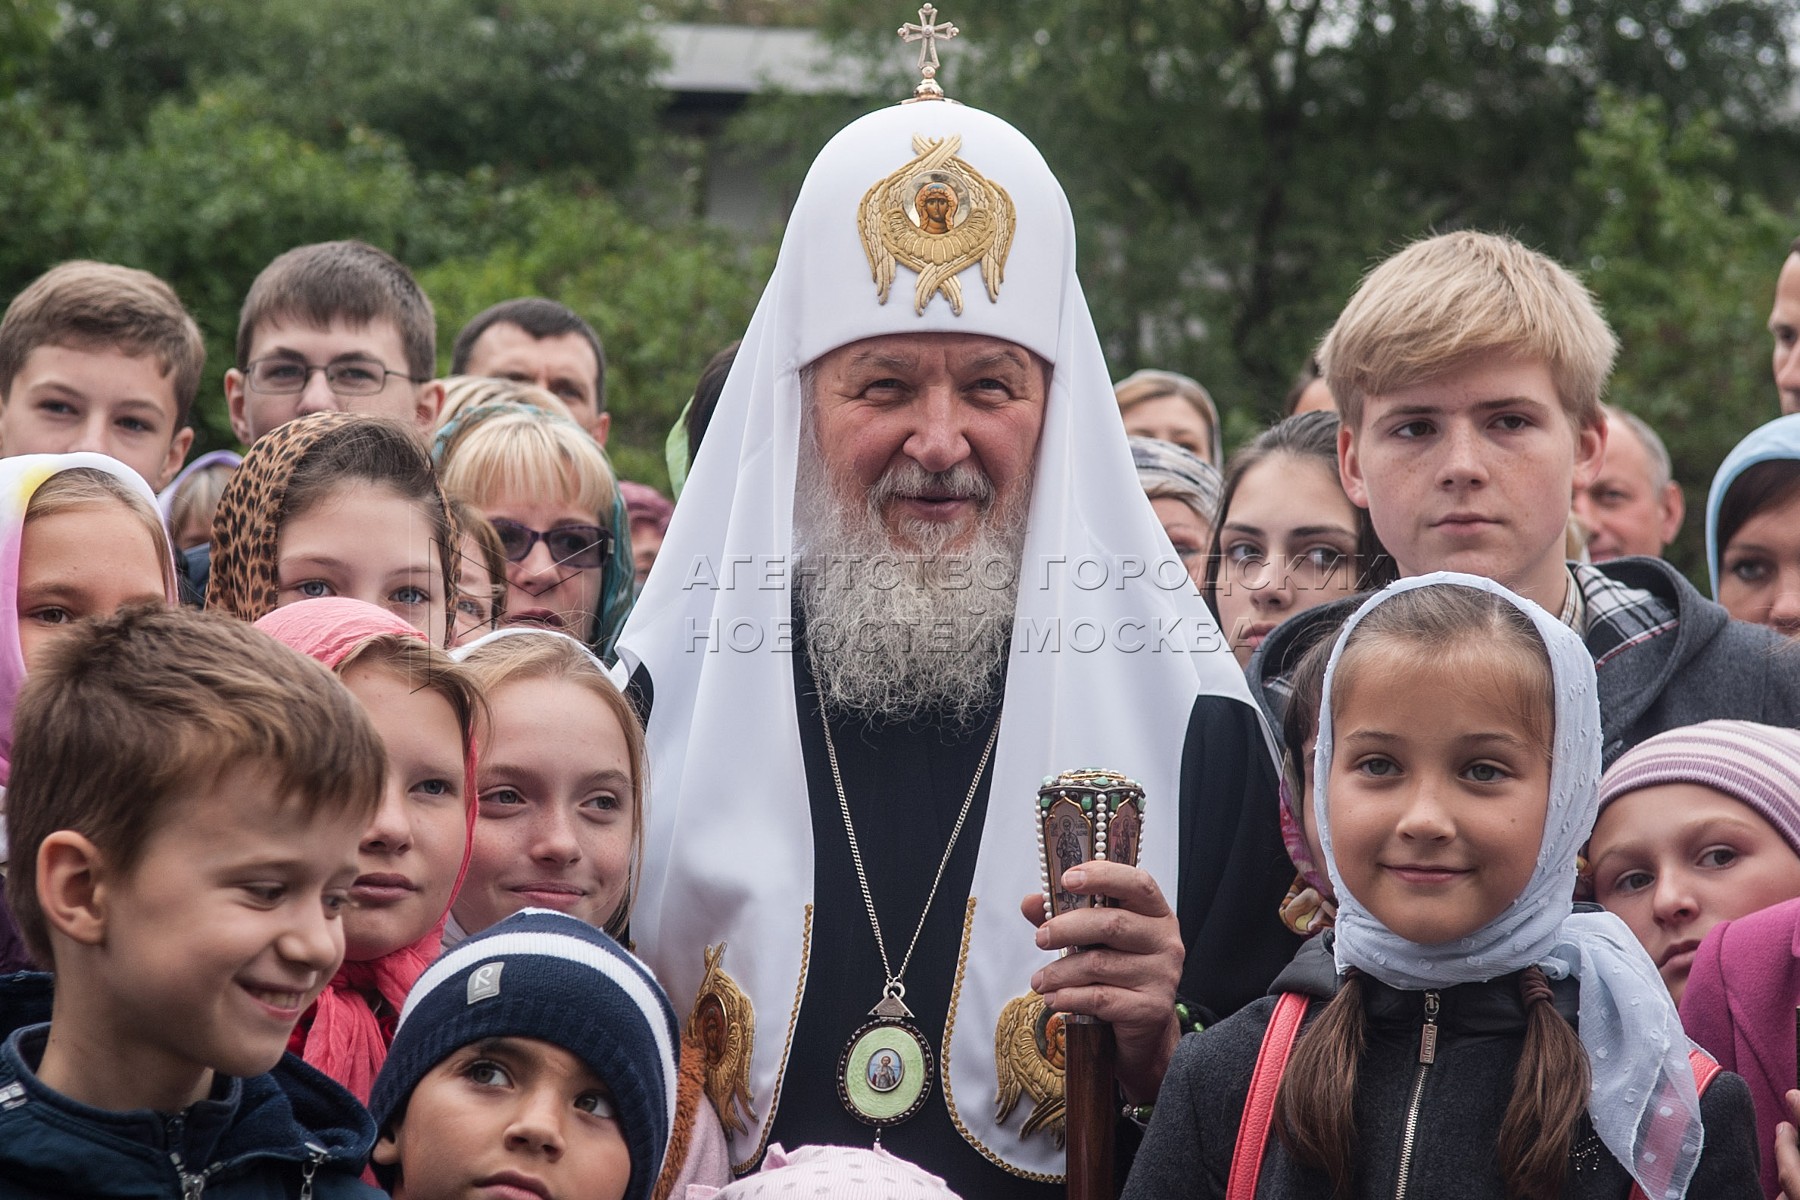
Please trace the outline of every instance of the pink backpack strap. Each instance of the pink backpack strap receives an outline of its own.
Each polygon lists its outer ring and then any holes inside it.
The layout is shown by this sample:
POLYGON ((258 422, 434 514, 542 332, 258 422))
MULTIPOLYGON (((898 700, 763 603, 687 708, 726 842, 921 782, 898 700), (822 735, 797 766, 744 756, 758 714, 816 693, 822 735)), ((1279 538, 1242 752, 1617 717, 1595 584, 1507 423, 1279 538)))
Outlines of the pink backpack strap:
POLYGON ((1689 1052, 1690 1065, 1695 1077, 1698 1093, 1703 1096, 1716 1077, 1723 1072, 1722 1066, 1706 1051, 1698 1047, 1692 1047, 1689 1052))
MULTIPOLYGON (((1690 1067, 1694 1075, 1698 1093, 1703 1096, 1713 1081, 1724 1069, 1708 1052, 1694 1046, 1689 1052, 1690 1067)), ((1629 1196, 1629 1200, 1649 1200, 1641 1185, 1634 1184, 1629 1196)))
POLYGON ((1244 1112, 1238 1131, 1226 1193, 1226 1200, 1254 1200, 1281 1080, 1309 1004, 1309 997, 1288 991, 1280 997, 1269 1022, 1252 1075, 1244 1112))

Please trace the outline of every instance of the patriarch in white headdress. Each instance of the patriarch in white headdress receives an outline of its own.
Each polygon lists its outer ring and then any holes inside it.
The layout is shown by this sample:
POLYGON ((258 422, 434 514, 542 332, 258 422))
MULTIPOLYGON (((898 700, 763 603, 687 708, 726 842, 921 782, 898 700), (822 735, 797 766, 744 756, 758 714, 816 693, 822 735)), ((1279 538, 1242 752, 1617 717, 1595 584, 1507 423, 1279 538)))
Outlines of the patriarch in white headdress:
POLYGON ((1222 1014, 1258 995, 1293 950, 1276 912, 1287 885, 1267 742, 1242 676, 1139 487, 1101 348, 1077 278, 1073 219, 1061 188, 1034 146, 1005 121, 967 106, 938 102, 901 104, 858 119, 821 151, 798 197, 773 275, 749 327, 657 560, 620 642, 622 665, 647 713, 650 792, 645 874, 632 934, 688 1019, 739 1170, 752 1166, 775 1135, 788 1144, 872 1135, 845 1115, 881 1126, 883 1142, 975 1196, 1048 1195, 1063 1173, 1058 1096, 1033 1093, 1036 1121, 998 1103, 1004 1079, 1061 1080, 1053 1010, 1095 1013, 1116 1025, 1125 1091, 1151 1098, 1176 1036, 1175 990, 1222 1014), (1090 765, 1128 772, 1150 795, 1141 870, 1101 863, 1085 887, 1116 896, 1121 909, 1060 916, 1035 937, 1020 898, 1042 889, 1031 806, 1043 776, 1090 765), (922 1047, 899 1071, 828 1069, 886 989, 899 977, 922 1047), (883 1097, 914 1095, 909 1069, 928 1076, 914 1109, 896 1116, 883 1097), (944 749, 944 784, 901 745, 944 749), (881 823, 910 804, 920 816, 887 838, 881 823), (1112 946, 1106 954, 1056 956, 1075 943, 1112 946), (1035 1014, 1021 1039, 1007 1036, 1024 1010, 1035 1014), (1008 1064, 1006 1045, 1044 1061, 1008 1064))

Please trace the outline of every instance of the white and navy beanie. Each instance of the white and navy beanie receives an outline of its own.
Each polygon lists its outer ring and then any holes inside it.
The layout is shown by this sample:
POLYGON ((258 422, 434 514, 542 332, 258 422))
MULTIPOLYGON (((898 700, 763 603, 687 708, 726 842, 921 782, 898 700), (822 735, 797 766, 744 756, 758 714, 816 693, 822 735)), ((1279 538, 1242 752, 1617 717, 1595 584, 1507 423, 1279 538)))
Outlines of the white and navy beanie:
POLYGON ((382 1129, 404 1108, 418 1082, 449 1055, 472 1042, 498 1037, 533 1038, 566 1050, 591 1068, 611 1091, 633 1167, 626 1200, 647 1200, 660 1173, 676 1110, 678 1028, 667 997, 647 967, 600 930, 566 914, 544 909, 526 909, 465 940, 434 963, 419 979, 408 995, 389 1054, 373 1088, 369 1111, 382 1129))

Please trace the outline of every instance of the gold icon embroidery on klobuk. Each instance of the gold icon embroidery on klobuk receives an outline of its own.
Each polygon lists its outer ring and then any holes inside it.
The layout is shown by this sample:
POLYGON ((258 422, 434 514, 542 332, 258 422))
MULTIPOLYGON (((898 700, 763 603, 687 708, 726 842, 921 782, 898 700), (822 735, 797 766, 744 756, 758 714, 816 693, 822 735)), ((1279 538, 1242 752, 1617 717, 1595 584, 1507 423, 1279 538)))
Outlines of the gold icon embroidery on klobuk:
POLYGON ((898 262, 918 274, 914 311, 921 316, 934 295, 941 292, 959 317, 964 309, 960 273, 978 263, 990 301, 997 303, 1016 223, 1016 212, 1008 192, 956 155, 961 148, 960 134, 937 139, 914 134, 912 141, 915 158, 870 188, 859 206, 858 220, 862 241, 881 304, 886 304, 898 262))

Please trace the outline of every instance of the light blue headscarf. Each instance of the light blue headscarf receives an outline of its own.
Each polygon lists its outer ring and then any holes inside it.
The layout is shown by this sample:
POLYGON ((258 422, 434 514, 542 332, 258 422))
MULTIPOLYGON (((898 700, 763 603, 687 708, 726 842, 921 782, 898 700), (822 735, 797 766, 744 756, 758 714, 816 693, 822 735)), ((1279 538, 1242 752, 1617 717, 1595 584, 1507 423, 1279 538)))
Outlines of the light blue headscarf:
POLYGON ((1442 571, 1399 581, 1369 599, 1348 619, 1333 648, 1324 683, 1315 756, 1315 818, 1338 905, 1335 952, 1339 972, 1354 968, 1395 988, 1423 990, 1491 980, 1536 964, 1550 977, 1579 979, 1578 1034, 1590 1058, 1592 1083, 1588 1108, 1597 1135, 1649 1196, 1670 1200, 1684 1198, 1704 1145, 1699 1098, 1677 1009, 1651 958, 1620 918, 1608 912, 1571 912, 1577 857, 1596 820, 1601 759, 1601 728, 1594 664, 1582 641, 1558 619, 1489 579, 1442 571), (1332 695, 1339 660, 1352 633, 1369 612, 1403 592, 1433 586, 1463 586, 1499 595, 1528 616, 1549 652, 1556 700, 1548 808, 1535 870, 1521 895, 1488 924, 1464 938, 1433 946, 1412 942, 1391 931, 1350 893, 1336 865, 1326 797, 1334 746, 1332 695))
POLYGON ((1707 498, 1705 521, 1706 554, 1712 597, 1717 600, 1723 548, 1718 541, 1718 518, 1723 499, 1733 483, 1749 468, 1768 461, 1800 460, 1800 414, 1791 414, 1766 423, 1743 438, 1724 459, 1716 473, 1707 498))

